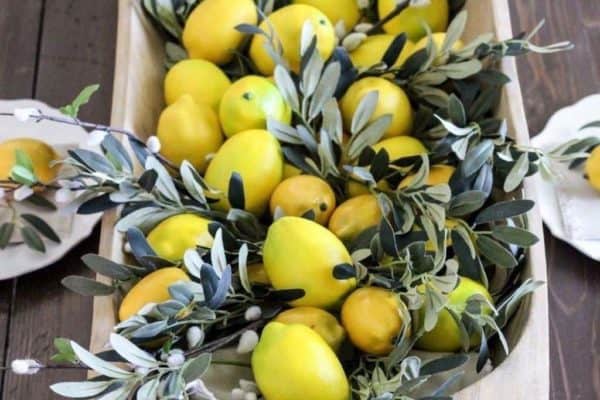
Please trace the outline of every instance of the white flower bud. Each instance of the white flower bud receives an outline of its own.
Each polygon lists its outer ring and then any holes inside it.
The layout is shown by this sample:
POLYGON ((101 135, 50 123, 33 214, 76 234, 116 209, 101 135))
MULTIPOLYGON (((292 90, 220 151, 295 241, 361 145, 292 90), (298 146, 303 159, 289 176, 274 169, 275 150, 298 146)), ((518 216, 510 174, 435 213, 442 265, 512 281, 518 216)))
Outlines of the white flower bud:
POLYGON ((13 373, 20 375, 31 375, 36 374, 43 365, 32 359, 17 359, 12 361, 11 366, 13 373))
POLYGON ((367 33, 369 30, 373 28, 373 24, 369 23, 359 23, 354 27, 354 31, 356 32, 363 33, 367 33))
POLYGON ((123 251, 126 253, 130 254, 132 253, 132 249, 130 244, 129 242, 125 242, 123 247, 123 251))
POLYGON ((259 393, 257 384, 253 381, 242 379, 239 380, 239 385, 241 389, 245 392, 249 392, 258 394, 259 393))
POLYGON ((14 117, 21 122, 26 122, 31 118, 40 115, 40 111, 38 109, 34 108, 16 108, 13 112, 14 117))
POLYGON ((55 201, 60 204, 64 204, 68 203, 72 201, 74 197, 74 195, 72 191, 64 187, 59 189, 55 192, 55 201))
POLYGON ((234 388, 231 392, 231 400, 244 400, 245 394, 244 390, 243 390, 240 388, 234 388))
POLYGON ((160 151, 161 147, 161 143, 158 137, 156 136, 151 136, 146 140, 146 145, 149 151, 153 153, 157 153, 160 151))
POLYGON ((346 29, 345 21, 341 18, 335 25, 334 29, 336 37, 341 40, 347 33, 347 27, 346 29))
POLYGON ((250 307, 246 309, 245 314, 245 319, 248 321, 254 321, 260 319, 262 314, 262 310, 260 306, 254 306, 250 307))
POLYGON ((358 48, 367 37, 368 36, 364 33, 360 32, 354 32, 346 36, 342 42, 342 46, 348 51, 350 52, 358 48))
POLYGON ((171 351, 168 356, 166 361, 169 367, 172 368, 179 368, 185 361, 185 357, 183 353, 181 352, 171 351))
POLYGON ((88 135, 86 142, 87 145, 93 147, 100 145, 108 133, 104 130, 92 130, 88 135))
POLYGON ((257 394, 255 393, 249 392, 251 393, 245 393, 244 400, 257 400, 257 394))
POLYGON ((34 192, 32 188, 27 186, 20 186, 19 188, 14 191, 13 196, 15 201, 19 202, 24 200, 33 194, 34 192))
POLYGON ((193 348, 202 343, 204 339, 205 335, 204 331, 199 327, 197 326, 193 326, 188 329, 186 333, 186 337, 188 345, 189 348, 193 348))
POLYGON ((188 394, 193 396, 197 396, 202 399, 209 400, 217 400, 213 393, 209 390, 201 379, 197 379, 186 384, 185 389, 188 394))
POLYGON ((359 8, 359 9, 363 10, 369 8, 370 4, 370 1, 368 0, 357 0, 357 4, 359 8))
POLYGON ((257 333, 253 330, 246 330, 241 336, 237 348, 237 353, 244 354, 252 352, 256 346, 258 342, 259 338, 257 333))

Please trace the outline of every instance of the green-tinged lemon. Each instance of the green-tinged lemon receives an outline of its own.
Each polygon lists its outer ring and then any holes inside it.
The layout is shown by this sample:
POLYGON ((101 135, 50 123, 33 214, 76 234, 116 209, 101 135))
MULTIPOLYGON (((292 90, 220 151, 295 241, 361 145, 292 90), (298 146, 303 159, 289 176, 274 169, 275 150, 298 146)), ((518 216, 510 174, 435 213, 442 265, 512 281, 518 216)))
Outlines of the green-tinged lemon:
POLYGON ((264 77, 250 75, 242 78, 232 84, 224 94, 220 104, 219 115, 224 133, 229 137, 239 132, 252 129, 266 129, 268 119, 272 119, 287 125, 291 123, 291 108, 287 105, 276 86, 264 77))
MULTIPOLYGON (((413 5, 405 9, 398 15, 385 24, 383 28, 387 33, 394 34, 406 33, 409 39, 415 41, 426 35, 425 25, 429 26, 432 32, 440 32, 445 31, 448 25, 449 15, 449 9, 448 0, 430 0, 428 5, 421 6, 413 5)), ((382 19, 391 13, 397 6, 397 0, 377 0, 379 18, 382 19)))

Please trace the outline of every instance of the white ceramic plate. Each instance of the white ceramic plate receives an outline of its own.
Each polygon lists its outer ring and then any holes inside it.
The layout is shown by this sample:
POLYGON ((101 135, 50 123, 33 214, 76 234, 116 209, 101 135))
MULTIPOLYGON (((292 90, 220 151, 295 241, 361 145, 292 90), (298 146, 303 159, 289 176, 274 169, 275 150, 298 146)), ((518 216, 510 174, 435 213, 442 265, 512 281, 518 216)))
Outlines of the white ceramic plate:
MULTIPOLYGON (((0 251, 0 280, 8 279, 34 271, 49 265, 59 260, 71 249, 84 239, 90 235, 95 225, 101 219, 101 213, 90 215, 67 215, 58 211, 41 211, 37 208, 26 211, 35 213, 41 217, 53 227, 61 239, 60 245, 45 239, 46 253, 41 253, 34 251, 23 245, 10 246, 0 251)), ((86 142, 87 134, 83 128, 44 121, 39 123, 31 122, 21 122, 11 117, 0 117, 0 142, 14 137, 28 137, 42 140, 54 147, 60 155, 64 155, 69 148, 75 148, 86 142)), ((46 114, 61 116, 58 110, 50 107, 43 103, 32 100, 0 100, 0 112, 12 112, 16 108, 27 108, 32 107, 40 109, 46 114)), ((19 203, 18 207, 22 210, 27 207, 19 203)))
MULTIPOLYGON (((600 137, 600 129, 587 129, 579 132, 580 127, 590 122, 600 119, 600 94, 590 96, 569 107, 564 108, 558 111, 551 117, 543 131, 531 140, 532 145, 545 150, 549 150, 569 140, 576 138, 581 138, 595 135, 600 137)), ((554 236, 568 243, 581 252, 594 260, 600 261, 600 240, 574 240, 570 238, 564 226, 555 187, 552 183, 544 180, 538 174, 533 178, 537 187, 539 207, 544 222, 554 236)), ((581 179, 582 172, 566 172, 566 178, 576 182, 581 179)), ((585 209, 577 212, 586 213, 585 209)), ((590 188, 585 190, 594 190, 590 188)))

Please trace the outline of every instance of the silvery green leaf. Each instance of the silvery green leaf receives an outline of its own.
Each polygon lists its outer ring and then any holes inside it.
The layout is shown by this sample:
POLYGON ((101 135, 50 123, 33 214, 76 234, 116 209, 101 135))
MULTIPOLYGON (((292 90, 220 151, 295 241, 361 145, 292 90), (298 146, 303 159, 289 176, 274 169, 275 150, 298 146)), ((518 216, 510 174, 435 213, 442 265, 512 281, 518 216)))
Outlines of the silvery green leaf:
POLYGON ((77 96, 72 102, 71 104, 61 107, 60 110, 62 113, 73 118, 77 117, 80 107, 88 103, 92 95, 100 88, 100 84, 94 84, 85 87, 77 96))
POLYGON ((302 76, 301 89, 305 98, 312 96, 319 82, 324 63, 317 51, 314 51, 308 63, 304 69, 302 76))
POLYGON ((434 114, 434 117, 438 119, 445 129, 450 133, 455 136, 465 136, 470 135, 473 131, 473 127, 470 126, 461 128, 457 126, 451 122, 443 119, 436 114, 434 114))
POLYGON ((426 332, 433 330, 437 324, 438 319, 440 310, 443 308, 447 300, 445 296, 437 290, 433 289, 430 285, 426 285, 425 296, 425 311, 424 328, 426 332))
POLYGON ((441 203, 446 203, 450 201, 451 197, 451 191, 449 185, 445 184, 441 184, 433 186, 426 187, 425 192, 428 196, 441 203))
POLYGON ((202 179, 197 170, 193 167, 194 166, 185 159, 181 164, 180 168, 180 172, 182 179, 184 185, 190 196, 203 205, 207 205, 207 200, 204 194, 204 189, 200 183, 202 179))
POLYGON ((86 296, 104 296, 112 294, 115 290, 114 287, 106 285, 93 279, 81 276, 72 275, 66 277, 62 279, 61 284, 71 290, 81 295, 86 296))
POLYGON ((456 15, 449 25, 447 31, 446 36, 441 48, 441 52, 444 53, 450 50, 455 43, 461 38, 464 32, 466 26, 467 18, 467 11, 463 10, 456 15))
POLYGON ((351 131, 352 135, 358 134, 367 124, 371 119, 376 109, 379 97, 379 93, 376 89, 365 94, 360 101, 356 109, 352 119, 351 126, 351 131))
POLYGON ((120 170, 124 170, 128 172, 133 172, 133 163, 129 154, 121 142, 115 138, 112 134, 109 133, 105 135, 101 145, 103 149, 108 160, 112 162, 116 169, 120 170))
POLYGON ((429 163, 429 158, 426 156, 421 156, 422 163, 417 171, 413 176, 408 187, 412 189, 413 188, 419 188, 425 186, 428 177, 430 172, 429 163))
POLYGON ((464 126, 467 122, 467 117, 465 109, 461 101, 454 93, 449 96, 448 109, 448 113, 450 118, 452 122, 460 126, 464 126))
POLYGON ((469 146, 469 137, 464 137, 454 142, 451 146, 451 148, 455 154, 460 160, 464 160, 469 146))
POLYGON ((245 242, 239 249, 238 258, 238 267, 239 275, 242 286, 249 294, 253 293, 250 281, 248 275, 247 267, 248 247, 245 242))
POLYGON ((438 86, 447 81, 447 78, 446 74, 438 71, 429 71, 419 74, 414 78, 413 78, 411 82, 413 85, 424 86, 438 86))
POLYGON ((257 26, 255 25, 243 23, 244 24, 239 24, 235 26, 235 29, 239 32, 251 35, 256 35, 254 34, 267 36, 266 32, 265 32, 257 26))
POLYGON ((420 375, 432 375, 451 370, 459 367, 465 364, 469 359, 468 355, 464 354, 453 354, 429 361, 422 366, 420 370, 420 375))
POLYGON ((508 174, 504 183, 503 188, 505 192, 510 192, 516 189, 521 183, 525 177, 529 169, 529 162, 528 153, 523 153, 519 158, 508 174))
POLYGON ((478 235, 476 242, 481 255, 482 256, 489 261, 494 264, 501 267, 510 268, 516 267, 518 263, 514 256, 504 247, 494 240, 484 235, 478 235))
POLYGON ((147 156, 145 164, 145 169, 152 169, 156 171, 158 175, 156 186, 160 193, 168 199, 178 204, 181 204, 181 200, 179 194, 171 177, 166 169, 156 158, 152 156, 147 156))
POLYGON ((219 278, 227 266, 227 262, 225 254, 223 239, 223 234, 222 229, 219 228, 216 232, 211 250, 211 262, 213 269, 216 273, 219 278))
POLYGON ((143 325, 139 328, 132 332, 130 336, 133 338, 143 339, 155 337, 163 332, 168 327, 168 323, 164 320, 154 322, 143 325))
POLYGON ((172 299, 176 300, 182 304, 189 304, 194 298, 194 294, 187 285, 189 283, 186 281, 179 281, 172 284, 168 287, 168 291, 172 299))
POLYGON ((466 244, 469 251, 469 254, 470 258, 475 259, 476 255, 476 250, 474 246, 473 242, 469 233, 465 227, 461 225, 457 225, 459 226, 454 227, 452 231, 454 233, 455 233, 461 237, 463 242, 466 244))
POLYGON ((535 204, 532 200, 524 199, 517 200, 513 200, 498 202, 486 208, 478 214, 475 220, 475 224, 480 224, 513 217, 524 214, 532 209, 535 204))
POLYGON ((437 67, 437 71, 440 71, 444 73, 451 79, 457 80, 461 80, 467 78, 476 74, 483 69, 483 64, 478 59, 472 59, 467 61, 449 64, 437 67))
POLYGON ((103 156, 97 153, 92 151, 79 148, 79 149, 68 150, 68 154, 73 158, 79 162, 92 171, 102 173, 111 176, 116 172, 112 164, 103 156))
POLYGON ((493 228, 492 233, 493 237, 506 243, 513 244, 517 245, 521 247, 528 247, 532 246, 538 242, 539 240, 537 236, 527 230, 520 228, 516 227, 504 226, 497 226, 493 228))
POLYGON ((128 397, 132 389, 131 385, 126 384, 122 386, 121 386, 99 398, 96 399, 98 400, 127 400, 128 397))
POLYGON ((201 378, 208 369, 211 363, 212 359, 212 354, 208 353, 203 353, 197 357, 186 361, 182 367, 181 370, 182 377, 185 382, 190 382, 196 379, 201 378))
POLYGON ((449 98, 447 92, 436 87, 429 86, 425 85, 413 85, 412 89, 415 93, 417 97, 430 104, 436 107, 441 108, 446 108, 448 104, 449 98))
POLYGON ((284 67, 280 65, 276 65, 274 71, 274 75, 275 81, 280 92, 285 100, 296 113, 300 112, 300 108, 297 90, 295 85, 288 71, 284 67))
POLYGON ((494 38, 494 33, 485 33, 478 36, 472 40, 459 50, 453 52, 457 57, 462 58, 468 58, 473 56, 476 49, 482 44, 491 42, 494 38))
POLYGON ((15 224, 10 222, 6 222, 1 225, 0 226, 0 249, 4 249, 9 243, 14 231, 15 225, 15 224))
POLYGON ((523 297, 531 293, 544 284, 544 282, 538 281, 533 281, 532 279, 528 279, 520 285, 514 292, 497 307, 499 315, 495 318, 497 323, 502 329, 510 318, 518 308, 523 297))
POLYGON ((159 379, 152 379, 143 384, 138 391, 136 395, 136 400, 157 400, 157 393, 160 381, 159 379))
POLYGON ((308 148, 311 153, 317 152, 318 144, 316 140, 313 136, 311 132, 303 125, 296 125, 296 131, 300 139, 302 144, 308 148))
POLYGON ((361 167, 344 166, 345 170, 347 171, 352 175, 360 179, 361 182, 365 182, 371 184, 375 184, 374 178, 373 177, 367 168, 361 167))
POLYGON ((100 374, 111 378, 120 379, 129 379, 134 374, 120 368, 115 365, 103 360, 86 350, 74 341, 71 341, 71 346, 80 361, 85 365, 100 374))
POLYGON ((51 385, 50 388, 53 392, 61 396, 71 398, 90 398, 98 395, 105 391, 110 386, 114 383, 111 379, 106 381, 92 381, 70 382, 62 382, 51 385))
POLYGON ((267 120, 267 130, 273 134, 278 140, 285 143, 296 144, 300 145, 303 144, 296 129, 288 125, 269 117, 267 120))
POLYGON ((461 168, 464 176, 469 177, 474 174, 493 156, 494 146, 492 140, 484 140, 469 150, 465 156, 463 163, 461 164, 461 168))
POLYGON ((87 254, 82 257, 82 260, 87 267, 98 273, 111 278, 119 280, 127 280, 133 277, 133 274, 131 270, 124 266, 108 259, 95 254, 87 254))
POLYGON ((427 235, 428 240, 436 246, 436 250, 439 248, 438 243, 437 230, 432 221, 428 218, 422 215, 419 219, 420 223, 427 235))
POLYGON ((145 207, 136 210, 128 214, 117 222, 116 227, 117 231, 121 232, 125 232, 133 227, 137 227, 143 231, 147 231, 161 221, 170 216, 177 214, 176 211, 165 210, 158 207, 145 207))
POLYGON ((330 136, 336 143, 341 144, 343 139, 343 125, 341 113, 339 109, 338 104, 335 98, 331 98, 325 105, 322 112, 322 129, 329 133, 330 136))
POLYGON ((450 203, 449 212, 448 210, 449 215, 456 217, 461 217, 469 214, 480 209, 484 204, 487 198, 487 194, 483 192, 474 190, 461 193, 452 198, 450 203))
POLYGON ((41 234, 52 241, 58 243, 62 242, 52 227, 50 227, 43 219, 33 214, 29 214, 25 213, 20 215, 20 218, 27 222, 37 230, 41 234))
POLYGON ((352 138, 350 146, 348 150, 348 156, 352 159, 356 159, 366 147, 370 146, 376 143, 380 140, 391 123, 393 117, 389 114, 386 114, 379 117, 366 126, 362 131, 357 134, 352 138))
POLYGON ((300 56, 304 56, 306 51, 309 47, 314 39, 316 39, 314 27, 311 21, 307 19, 304 22, 301 29, 300 40, 300 56))
POLYGON ((20 230, 23 240, 27 246, 31 249, 42 253, 46 252, 46 247, 39 234, 32 227, 28 226, 22 226, 20 230))
POLYGON ((339 62, 333 62, 328 64, 324 71, 320 81, 316 89, 310 104, 309 111, 309 119, 314 119, 321 111, 326 103, 334 96, 341 74, 341 67, 339 62))
POLYGON ((189 273, 196 278, 200 279, 200 273, 203 263, 201 257, 195 249, 189 249, 185 251, 183 260, 186 268, 189 273))
POLYGON ((170 68, 177 63, 181 61, 190 58, 185 48, 176 43, 169 41, 167 41, 165 45, 166 64, 167 68, 170 68))
POLYGON ((120 335, 111 332, 109 339, 112 349, 131 364, 136 366, 148 368, 156 368, 159 363, 152 355, 139 348, 127 339, 120 335))
POLYGON ((322 129, 320 132, 320 142, 318 146, 318 153, 321 161, 321 165, 323 169, 323 175, 327 176, 328 174, 339 175, 336 162, 335 161, 335 156, 334 151, 329 138, 328 134, 322 129))

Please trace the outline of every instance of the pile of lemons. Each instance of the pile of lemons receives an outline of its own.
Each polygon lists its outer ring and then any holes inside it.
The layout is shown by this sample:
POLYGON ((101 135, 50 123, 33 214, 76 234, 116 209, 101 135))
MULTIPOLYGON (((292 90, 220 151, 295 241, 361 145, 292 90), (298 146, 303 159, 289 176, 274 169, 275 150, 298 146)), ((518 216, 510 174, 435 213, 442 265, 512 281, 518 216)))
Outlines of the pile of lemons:
MULTIPOLYGON (((311 21, 317 40, 317 50, 323 59, 329 58, 338 42, 336 27, 343 25, 348 32, 362 19, 362 13, 356 0, 295 0, 267 16, 261 23, 253 0, 203 0, 189 16, 181 38, 190 58, 179 62, 169 70, 164 80, 165 108, 159 118, 157 131, 163 155, 177 165, 186 159, 195 166, 210 186, 228 194, 231 175, 237 172, 243 179, 245 210, 261 218, 272 220, 262 249, 263 263, 248 266, 248 275, 252 284, 269 285, 276 289, 304 289, 304 296, 292 302, 264 328, 252 358, 253 374, 266 400, 316 399, 327 400, 349 399, 349 383, 337 353, 345 345, 376 357, 390 354, 401 331, 411 333, 411 321, 406 306, 397 294, 379 287, 357 287, 356 278, 336 279, 333 274, 334 266, 353 263, 347 244, 368 228, 378 225, 382 217, 377 198, 362 184, 349 181, 344 193, 335 193, 329 183, 318 177, 304 174, 284 159, 280 143, 267 129, 267 119, 273 119, 288 125, 292 123, 292 111, 273 81, 274 62, 266 49, 264 35, 244 35, 234 28, 241 24, 257 25, 265 31, 274 31, 291 70, 297 72, 300 67, 299 49, 304 21, 311 21), (232 82, 222 69, 242 47, 256 68, 257 74, 244 76, 232 82), (303 218, 309 211, 313 220, 303 218)), ((391 160, 427 154, 427 147, 411 135, 413 112, 408 96, 401 88, 382 77, 366 77, 353 83, 339 101, 346 130, 362 98, 371 91, 377 91, 379 95, 373 119, 390 113, 392 121, 382 140, 371 147, 376 152, 385 148, 391 160)), ((424 22, 434 31, 434 43, 439 47, 444 40, 449 13, 447 0, 432 0, 428 6, 417 8, 411 6, 383 26, 385 33, 369 36, 349 54, 356 68, 367 68, 379 62, 395 35, 405 31, 410 39, 394 65, 399 66, 414 52, 427 46, 424 22)), ((193 214, 182 214, 164 220, 148 234, 147 240, 159 256, 173 260, 181 260, 186 249, 212 245, 208 219, 193 214)), ((127 294, 119 310, 120 320, 132 316, 146 303, 169 299, 168 286, 175 282, 189 279, 182 269, 173 267, 159 270, 145 277, 127 294)), ((432 351, 458 351, 461 347, 460 330, 447 310, 441 312, 437 326, 418 340, 417 347, 432 351)), ((492 300, 484 286, 462 277, 459 284, 449 297, 449 303, 460 312, 469 296, 478 293, 492 300)), ((449 165, 433 165, 427 184, 448 183, 455 169, 449 165)), ((378 0, 379 16, 387 15, 395 6, 395 0, 378 0)), ((225 197, 212 206, 226 212, 231 206, 225 197)), ((409 184, 412 176, 398 184, 403 187, 409 184)))

